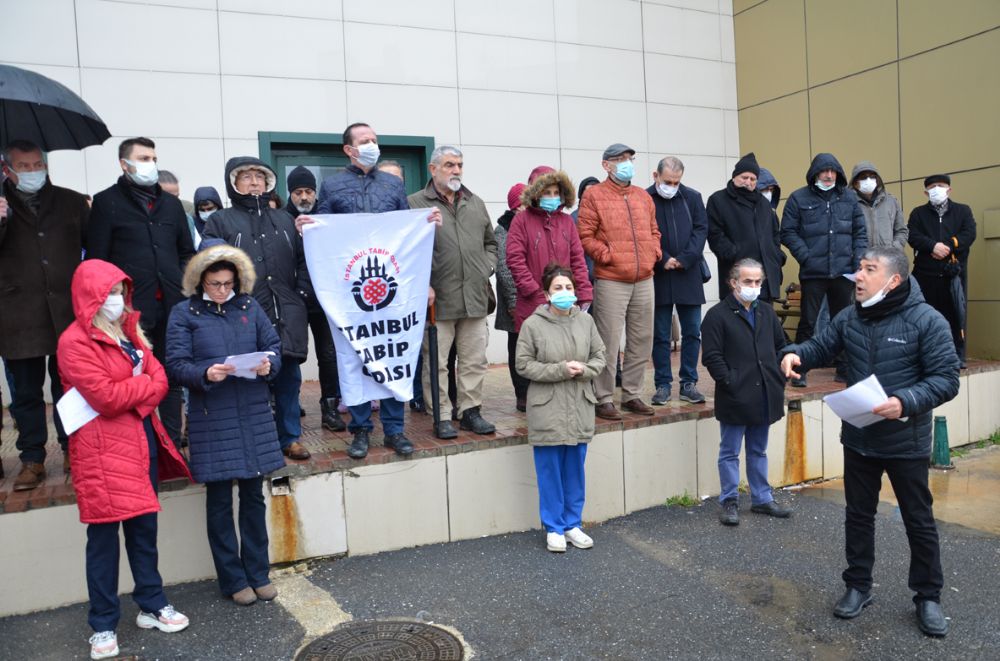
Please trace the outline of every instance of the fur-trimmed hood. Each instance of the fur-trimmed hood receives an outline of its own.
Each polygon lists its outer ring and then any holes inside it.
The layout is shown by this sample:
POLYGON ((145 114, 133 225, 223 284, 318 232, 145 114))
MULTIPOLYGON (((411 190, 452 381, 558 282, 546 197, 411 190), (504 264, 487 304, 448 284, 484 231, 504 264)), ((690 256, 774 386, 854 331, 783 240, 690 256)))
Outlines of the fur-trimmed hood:
POLYGON ((562 208, 572 208, 576 202, 576 194, 570 177, 563 171, 551 171, 538 176, 523 191, 520 198, 521 202, 527 207, 538 207, 540 197, 545 188, 553 184, 558 184, 562 201, 562 208))
POLYGON ((185 270, 183 278, 183 295, 188 296, 202 293, 200 285, 203 273, 210 266, 221 261, 231 262, 237 269, 236 277, 237 281, 233 291, 237 294, 252 294, 256 279, 255 271, 251 260, 245 252, 238 248, 223 243, 215 244, 210 243, 207 247, 203 247, 189 262, 185 270))

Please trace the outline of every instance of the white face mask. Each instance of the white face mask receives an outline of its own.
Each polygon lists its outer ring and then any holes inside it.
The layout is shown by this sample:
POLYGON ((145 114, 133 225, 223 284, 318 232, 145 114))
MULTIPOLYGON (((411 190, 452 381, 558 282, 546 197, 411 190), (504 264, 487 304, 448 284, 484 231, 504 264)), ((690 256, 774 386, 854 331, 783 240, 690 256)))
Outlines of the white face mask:
POLYGON ((136 169, 135 173, 128 172, 128 176, 138 185, 143 186, 152 186, 156 184, 159 176, 157 163, 153 161, 145 161, 135 162, 125 159, 126 164, 136 169))
POLYGON ((362 166, 366 168, 371 168, 378 160, 380 156, 380 150, 377 143, 371 142, 360 145, 357 147, 358 153, 357 159, 362 166))
POLYGON ((926 190, 932 204, 936 205, 940 205, 948 199, 949 188, 934 186, 926 190))
POLYGON ((887 282, 885 286, 868 299, 860 304, 862 308, 867 308, 875 305, 884 300, 888 292, 889 282, 887 282))
POLYGON ((657 191, 659 195, 666 199, 670 199, 674 197, 679 190, 679 186, 670 186, 664 183, 657 184, 657 191))
POLYGON ((207 222, 208 218, 217 210, 203 210, 198 212, 200 219, 207 222))
POLYGON ((865 194, 870 194, 874 192, 877 186, 877 179, 873 177, 867 177, 869 178, 862 179, 858 181, 858 190, 865 194))
POLYGON ((761 287, 754 287, 740 286, 738 292, 738 296, 743 302, 752 303, 759 297, 761 291, 761 287))
POLYGON ((836 184, 835 180, 833 183, 826 184, 822 182, 818 178, 815 182, 816 187, 825 192, 830 190, 834 188, 836 184))
POLYGON ((124 296, 120 294, 118 295, 110 294, 102 306, 100 312, 104 317, 110 321, 117 321, 121 316, 124 310, 124 296))
POLYGON ((31 195, 38 192, 45 185, 47 174, 47 170, 43 170, 23 173, 15 172, 18 179, 16 189, 22 192, 31 195))
POLYGON ((769 202, 771 202, 773 193, 769 190, 761 192, 761 195, 769 202))

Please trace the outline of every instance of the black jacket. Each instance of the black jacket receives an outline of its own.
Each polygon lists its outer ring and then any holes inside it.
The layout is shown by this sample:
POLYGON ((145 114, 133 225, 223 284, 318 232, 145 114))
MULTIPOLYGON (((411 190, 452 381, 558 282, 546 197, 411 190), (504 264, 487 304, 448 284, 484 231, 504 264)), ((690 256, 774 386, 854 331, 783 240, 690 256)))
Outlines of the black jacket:
POLYGON ((654 266, 655 305, 701 305, 705 303, 704 286, 701 270, 701 264, 708 231, 708 223, 701 193, 680 183, 678 193, 669 200, 662 197, 653 185, 646 189, 654 202, 657 224, 661 234, 662 257, 654 266), (683 269, 665 270, 664 265, 671 256, 681 262, 683 269))
POLYGON ((753 258, 764 266, 765 282, 762 297, 773 301, 781 296, 782 273, 781 268, 785 260, 785 254, 780 250, 779 228, 776 217, 768 201, 760 193, 748 194, 737 190, 730 180, 725 189, 714 192, 709 198, 707 208, 708 222, 708 245, 719 261, 718 285, 720 302, 729 295, 728 274, 733 265, 741 258, 753 258))
POLYGON ((875 373, 887 396, 898 397, 902 403, 904 420, 885 420, 861 429, 842 422, 841 441, 845 447, 866 456, 889 458, 926 458, 930 456, 933 409, 954 398, 959 390, 959 363, 948 322, 925 301, 916 280, 910 277, 908 295, 881 318, 864 319, 859 316, 857 303, 842 310, 822 332, 801 345, 789 345, 784 351, 799 354, 805 369, 822 366, 844 350, 847 360, 847 381, 850 386, 875 373))
POLYGON ((785 344, 785 336, 781 324, 772 306, 764 302, 757 303, 755 326, 751 326, 741 311, 742 305, 731 293, 708 311, 702 324, 702 362, 715 382, 715 416, 722 423, 738 425, 752 425, 771 424, 784 416, 784 395, 785 381, 780 368, 781 349, 785 344))
POLYGON ((908 241, 914 251, 914 261, 913 272, 923 276, 943 277, 945 265, 949 263, 949 258, 941 260, 934 259, 931 253, 935 244, 940 242, 952 249, 961 266, 964 276, 971 245, 975 240, 977 231, 975 219, 969 206, 949 200, 945 214, 939 218, 937 211, 929 202, 913 209, 910 214, 908 223, 909 233, 908 241), (952 241, 952 237, 956 237, 958 244, 957 249, 952 241))
POLYGON ((94 196, 86 236, 86 258, 108 261, 123 270, 134 282, 133 304, 140 313, 143 328, 165 327, 170 308, 185 298, 181 292, 182 270, 195 251, 185 212, 179 198, 163 193, 158 184, 153 187, 157 195, 150 209, 143 208, 130 189, 131 184, 123 174, 116 184, 94 196))
POLYGON ((842 167, 832 154, 820 153, 813 160, 806 175, 807 185, 794 191, 786 202, 782 217, 780 235, 782 244, 786 246, 799 264, 799 279, 821 279, 838 278, 857 269, 862 255, 868 246, 866 220, 855 191, 847 186, 847 179, 842 167), (835 188, 825 192, 817 188, 813 182, 820 171, 833 168, 837 172, 835 188))
POLYGON ((238 157, 229 160, 226 166, 226 187, 233 206, 213 213, 206 224, 204 238, 218 238, 246 252, 252 260, 257 279, 252 293, 278 331, 282 346, 282 355, 304 361, 308 353, 307 300, 314 295, 306 266, 302 242, 291 216, 283 210, 269 208, 266 196, 240 195, 233 186, 234 171, 250 165, 271 173, 268 179, 269 185, 273 191, 274 174, 271 168, 258 159, 251 157, 238 157))

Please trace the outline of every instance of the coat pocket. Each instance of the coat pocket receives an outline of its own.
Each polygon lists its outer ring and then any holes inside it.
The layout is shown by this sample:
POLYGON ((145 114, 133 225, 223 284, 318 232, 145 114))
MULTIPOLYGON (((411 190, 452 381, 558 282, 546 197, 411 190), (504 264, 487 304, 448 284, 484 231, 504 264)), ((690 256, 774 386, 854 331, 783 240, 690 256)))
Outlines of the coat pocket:
POLYGON ((592 382, 584 382, 582 385, 583 395, 584 399, 596 406, 598 402, 594 392, 592 382))
POLYGON ((549 403, 552 399, 554 395, 555 389, 554 385, 549 383, 536 382, 532 382, 528 390, 527 403, 530 406, 543 406, 549 403))

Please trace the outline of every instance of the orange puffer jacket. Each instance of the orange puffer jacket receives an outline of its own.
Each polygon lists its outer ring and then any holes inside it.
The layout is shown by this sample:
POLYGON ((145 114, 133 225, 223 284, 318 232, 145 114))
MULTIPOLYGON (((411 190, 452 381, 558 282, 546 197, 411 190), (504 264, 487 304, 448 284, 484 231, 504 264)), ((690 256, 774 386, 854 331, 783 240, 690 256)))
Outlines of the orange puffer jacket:
POLYGON ((594 261, 594 278, 629 283, 638 282, 652 277, 654 265, 661 257, 661 235, 656 223, 654 203, 647 192, 636 186, 621 187, 609 179, 586 190, 580 203, 578 218, 578 229, 583 249, 594 261))

